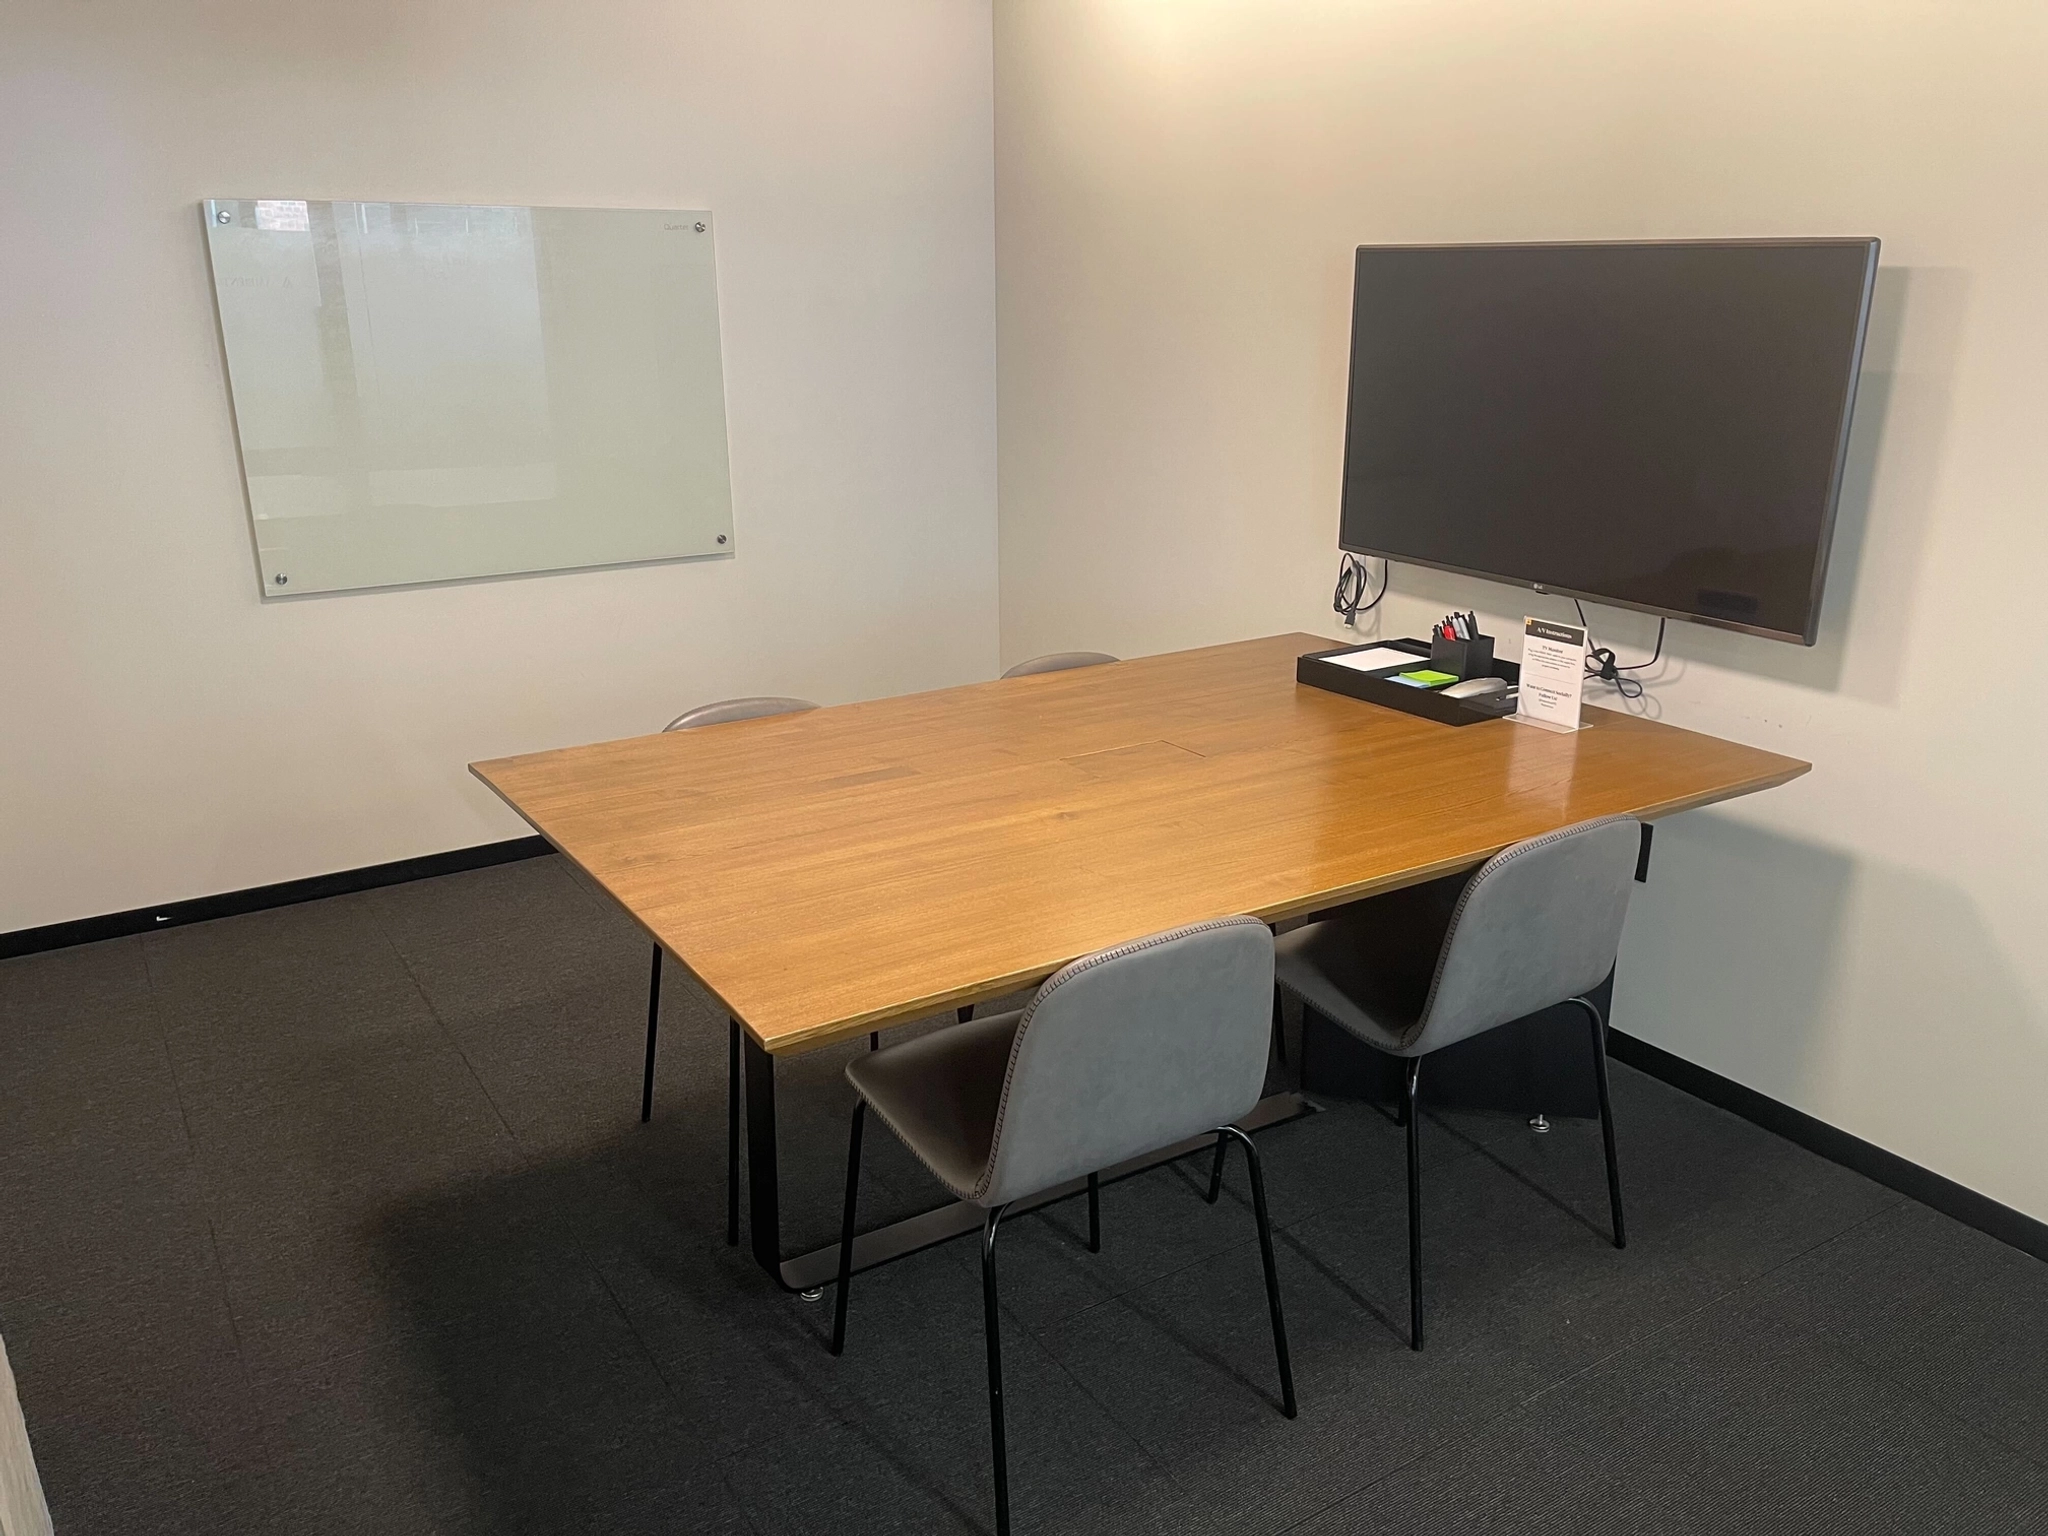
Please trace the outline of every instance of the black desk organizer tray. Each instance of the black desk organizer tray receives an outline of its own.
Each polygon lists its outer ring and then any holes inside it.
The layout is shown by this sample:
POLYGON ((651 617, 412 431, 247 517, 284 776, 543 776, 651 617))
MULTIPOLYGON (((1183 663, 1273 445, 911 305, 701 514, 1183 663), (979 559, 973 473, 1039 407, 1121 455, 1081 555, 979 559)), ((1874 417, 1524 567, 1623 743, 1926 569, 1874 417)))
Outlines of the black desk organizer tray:
MULTIPOLYGON (((1499 692, 1467 701, 1445 698, 1440 689, 1418 688, 1392 681, 1398 673, 1431 667, 1431 642, 1418 639, 1401 639, 1346 646, 1305 654, 1297 658, 1297 682, 1454 726, 1477 724, 1509 713, 1499 692), (1414 661, 1370 672, 1333 664, 1329 658, 1381 647, 1403 650, 1414 656, 1414 661)), ((1490 658, 1485 668, 1471 674, 1497 676, 1513 686, 1519 683, 1519 664, 1490 658)))

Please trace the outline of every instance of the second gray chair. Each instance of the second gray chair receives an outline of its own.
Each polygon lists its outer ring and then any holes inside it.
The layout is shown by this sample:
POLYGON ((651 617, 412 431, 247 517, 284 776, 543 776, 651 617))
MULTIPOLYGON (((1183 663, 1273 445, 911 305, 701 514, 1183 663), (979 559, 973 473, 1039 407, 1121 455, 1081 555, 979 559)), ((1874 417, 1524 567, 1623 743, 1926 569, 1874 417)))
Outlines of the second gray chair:
POLYGON ((1219 1155, 1234 1140, 1246 1150, 1284 1411, 1292 1419, 1296 1406, 1260 1160, 1251 1138, 1233 1124, 1259 1102, 1267 1065, 1274 940, 1254 917, 1232 917, 1174 930, 1085 957, 1047 979, 1026 1009, 960 1024, 854 1059, 845 1070, 859 1096, 852 1117, 832 1343, 836 1355, 844 1344, 865 1114, 871 1105, 905 1145, 958 1197, 984 1207, 981 1262, 998 1536, 1007 1536, 1009 1520, 995 1253, 998 1226, 1014 1205, 1086 1177, 1091 1251, 1100 1248, 1098 1173, 1193 1138, 1215 1135, 1219 1155))
POLYGON ((1105 653, 1085 651, 1046 654, 1020 663, 1006 670, 1001 676, 1006 679, 1113 663, 1119 661, 1118 657, 1105 653))
MULTIPOLYGON (((796 698, 759 696, 730 699, 703 705, 679 715, 663 728, 663 733, 817 709, 816 703, 796 698)), ((738 1242, 741 1036, 737 1019, 729 1019, 728 1082, 728 1245, 738 1242)), ((650 1120, 655 1068, 663 953, 659 944, 653 946, 648 999, 641 1122, 650 1120)))
POLYGON ((1434 1051, 1564 1002, 1583 1009, 1590 1024, 1615 1247, 1626 1245, 1606 1063, 1606 1022, 1586 995, 1600 985, 1614 966, 1641 844, 1640 822, 1619 816, 1591 821, 1513 845, 1496 855, 1468 879, 1432 882, 1363 901, 1337 917, 1293 931, 1278 940, 1276 981, 1314 1011, 1375 1048, 1406 1061, 1400 1115, 1406 1127, 1412 1348, 1423 1347, 1418 1092, 1421 1059, 1434 1051))

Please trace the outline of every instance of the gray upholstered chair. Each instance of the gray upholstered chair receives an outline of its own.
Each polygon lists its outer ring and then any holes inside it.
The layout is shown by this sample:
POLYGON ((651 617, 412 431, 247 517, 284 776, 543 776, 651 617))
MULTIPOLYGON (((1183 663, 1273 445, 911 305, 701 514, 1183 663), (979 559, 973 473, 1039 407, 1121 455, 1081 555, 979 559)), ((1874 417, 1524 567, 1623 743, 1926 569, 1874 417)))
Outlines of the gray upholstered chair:
POLYGON ((1093 666, 1117 662, 1120 658, 1106 653, 1082 651, 1047 654, 1019 663, 1001 674, 1006 679, 1093 666))
POLYGON ((810 711, 820 707, 812 701, 778 696, 752 696, 725 700, 699 706, 683 713, 663 727, 664 733, 765 717, 810 711))
POLYGON ((1496 855, 1469 878, 1439 881, 1366 900, 1327 920, 1287 933, 1276 942, 1276 981, 1311 1009, 1377 1049, 1406 1061, 1399 1114, 1406 1127, 1412 1348, 1423 1347, 1418 1097, 1421 1059, 1434 1051, 1563 1002, 1581 1007, 1590 1022, 1615 1247, 1626 1246, 1606 1064, 1605 1020, 1589 997, 1614 967, 1640 847, 1640 824, 1630 816, 1591 821, 1515 844, 1496 855))
MULTIPOLYGON (((664 733, 817 709, 816 703, 794 698, 757 696, 731 699, 703 705, 679 715, 663 728, 664 733)), ((729 1018, 728 1105, 728 1245, 738 1242, 741 1039, 739 1021, 729 1018)), ((663 953, 659 944, 653 945, 648 1002, 641 1121, 646 1123, 651 1117, 656 1055, 663 953)))
POLYGON ((1292 1419, 1296 1407, 1261 1167, 1254 1143, 1232 1123, 1249 1112, 1261 1096, 1268 1057, 1268 1003, 1272 985, 1273 939, 1264 924, 1248 916, 1195 924, 1106 950, 1070 964, 1046 981, 1025 1009, 957 1025, 854 1059, 845 1070, 859 1096, 852 1117, 832 1344, 835 1355, 844 1344, 865 1114, 870 1105, 949 1190, 984 1208, 981 1259, 998 1536, 1010 1529, 994 1249, 999 1224, 1013 1206, 1086 1179, 1091 1250, 1100 1250, 1099 1172, 1211 1133, 1220 1153, 1233 1139, 1246 1149, 1284 1411, 1292 1419))

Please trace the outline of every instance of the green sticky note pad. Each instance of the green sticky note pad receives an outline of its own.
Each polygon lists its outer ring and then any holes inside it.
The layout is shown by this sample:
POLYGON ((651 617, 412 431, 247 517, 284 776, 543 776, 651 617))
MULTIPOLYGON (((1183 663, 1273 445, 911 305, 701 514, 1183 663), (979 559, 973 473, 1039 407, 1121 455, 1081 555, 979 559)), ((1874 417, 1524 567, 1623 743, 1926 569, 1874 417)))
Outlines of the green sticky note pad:
POLYGON ((1412 686, 1434 688, 1448 685, 1458 681, 1456 675, 1428 669, 1419 669, 1399 674, 1395 680, 1412 686))

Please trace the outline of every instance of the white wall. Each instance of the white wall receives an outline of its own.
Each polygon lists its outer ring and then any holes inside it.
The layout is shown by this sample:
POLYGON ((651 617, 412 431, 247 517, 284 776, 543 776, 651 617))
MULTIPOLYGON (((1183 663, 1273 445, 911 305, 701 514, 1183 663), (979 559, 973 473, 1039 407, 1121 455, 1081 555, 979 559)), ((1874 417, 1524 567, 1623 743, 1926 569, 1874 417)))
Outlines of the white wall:
POLYGON ((0 931, 495 840, 527 830, 464 772, 470 759, 651 730, 692 702, 754 691, 843 700, 989 677, 997 659, 990 15, 986 0, 650 0, 317 4, 310 0, 12 0, 0 14, 0 931), (715 209, 738 558, 259 604, 196 202, 208 195, 263 195, 715 209))
MULTIPOLYGON (((2042 1219, 2048 1211, 2048 822, 2042 791, 2048 736, 2033 650, 2048 559, 2048 197, 2048 9, 2031 0, 1971 4, 1741 0, 1009 0, 995 15, 1004 660, 1084 645, 1129 654, 1301 627, 1336 634, 1331 614, 1352 248, 1361 242, 1871 233, 1885 241, 1871 353, 1819 647, 1809 650, 1676 624, 1648 705, 1668 720, 1810 759, 1816 771, 1788 788, 1668 824, 1629 926, 1617 1024, 2042 1219), (2019 627, 2018 653, 1981 649, 1987 614, 2019 627)), ((1454 601, 1506 621, 1569 606, 1502 587, 1399 569, 1383 631, 1412 634, 1454 601)), ((1596 634, 1642 656, 1655 621, 1595 610, 1596 634)))

